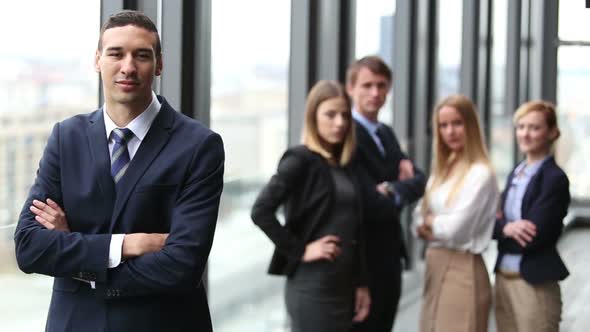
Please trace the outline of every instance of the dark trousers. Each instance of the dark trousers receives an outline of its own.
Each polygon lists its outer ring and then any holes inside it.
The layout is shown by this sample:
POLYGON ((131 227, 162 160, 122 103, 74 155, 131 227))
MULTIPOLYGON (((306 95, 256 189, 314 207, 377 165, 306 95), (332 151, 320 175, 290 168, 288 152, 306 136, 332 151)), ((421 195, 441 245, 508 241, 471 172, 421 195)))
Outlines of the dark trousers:
MULTIPOLYGON (((357 332, 392 332, 401 294, 402 282, 402 273, 401 262, 397 260, 398 265, 385 269, 372 269, 370 281, 371 309, 368 318, 363 322, 359 324, 355 324, 352 331, 357 332)), ((371 264, 369 268, 371 271, 371 264)))

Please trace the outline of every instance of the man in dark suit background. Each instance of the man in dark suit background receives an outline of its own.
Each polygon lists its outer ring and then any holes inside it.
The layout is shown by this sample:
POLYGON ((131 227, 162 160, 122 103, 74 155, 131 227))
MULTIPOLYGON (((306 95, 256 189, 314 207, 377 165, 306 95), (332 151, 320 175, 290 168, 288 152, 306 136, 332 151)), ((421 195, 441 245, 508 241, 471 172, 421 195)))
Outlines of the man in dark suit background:
POLYGON ((162 70, 161 46, 156 26, 147 16, 135 11, 124 11, 110 17, 101 30, 95 65, 102 78, 105 103, 100 110, 66 119, 54 126, 40 163, 37 176, 22 211, 15 233, 16 256, 19 267, 26 273, 39 273, 55 277, 53 291, 46 326, 46 331, 211 331, 211 321, 203 286, 200 282, 212 244, 223 183, 224 150, 220 136, 197 122, 172 109, 163 97, 156 96, 151 87, 155 76, 159 76, 162 70))
POLYGON ((367 56, 354 62, 348 69, 346 86, 347 91, 353 102, 353 116, 356 124, 357 144, 356 156, 374 182, 380 192, 389 194, 399 209, 394 215, 380 214, 380 217, 367 220, 366 225, 368 265, 370 277, 369 285, 371 298, 371 307, 368 319, 364 322, 355 326, 355 331, 378 332, 390 332, 393 326, 401 291, 402 256, 407 258, 406 250, 404 245, 399 218, 399 211, 404 205, 414 202, 423 195, 425 184, 425 175, 413 167, 412 161, 402 151, 392 128, 378 121, 378 114, 384 104, 392 82, 392 73, 388 66, 378 56, 367 56))

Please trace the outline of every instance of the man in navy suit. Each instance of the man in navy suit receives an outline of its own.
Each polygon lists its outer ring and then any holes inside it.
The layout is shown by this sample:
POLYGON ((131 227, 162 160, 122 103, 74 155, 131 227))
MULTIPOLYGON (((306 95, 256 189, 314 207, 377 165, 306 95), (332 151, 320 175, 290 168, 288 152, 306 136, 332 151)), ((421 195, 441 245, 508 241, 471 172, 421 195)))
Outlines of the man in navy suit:
POLYGON ((154 78, 162 72, 162 57, 159 36, 154 24, 146 15, 133 11, 124 11, 110 17, 101 30, 95 65, 102 78, 105 104, 99 110, 67 119, 54 126, 40 163, 37 176, 22 210, 15 234, 16 256, 19 267, 25 272, 45 274, 55 278, 46 331, 212 331, 210 317, 201 279, 212 244, 223 183, 224 153, 221 137, 197 122, 173 110, 163 97, 156 96, 151 89, 154 78))
MULTIPOLYGON (((347 91, 353 102, 353 116, 356 124, 357 144, 356 157, 382 193, 390 195, 394 200, 399 211, 403 206, 419 199, 423 194, 426 180, 424 174, 413 166, 413 164, 402 150, 391 127, 378 121, 378 115, 386 100, 392 81, 392 73, 388 66, 378 56, 367 56, 356 61, 349 67, 347 75, 347 91)), ((401 292, 402 265, 401 258, 407 256, 405 248, 398 214, 378 213, 384 211, 375 211, 375 216, 368 216, 365 225, 367 240, 367 258, 369 274, 369 284, 371 299, 371 309, 368 317, 363 323, 355 325, 355 331, 378 332, 388 332, 392 330, 401 292)))

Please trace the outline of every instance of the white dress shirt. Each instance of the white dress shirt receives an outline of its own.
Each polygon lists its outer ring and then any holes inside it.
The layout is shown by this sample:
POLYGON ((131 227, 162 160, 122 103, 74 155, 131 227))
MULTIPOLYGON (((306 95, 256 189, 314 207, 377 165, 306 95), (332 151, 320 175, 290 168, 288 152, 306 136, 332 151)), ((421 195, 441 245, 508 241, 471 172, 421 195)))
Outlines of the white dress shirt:
MULTIPOLYGON (((154 120, 160 111, 161 104, 152 90, 152 101, 145 111, 131 121, 125 128, 130 129, 134 135, 127 143, 127 149, 129 154, 130 160, 132 160, 150 128, 154 120)), ((123 238, 125 234, 113 234, 110 242, 108 268, 116 268, 121 262, 123 238)), ((105 104, 103 107, 103 111, 106 133, 106 137, 108 141, 109 156, 112 156, 112 152, 115 141, 111 134, 114 128, 119 128, 108 115, 105 104)))
MULTIPOLYGON (((474 254, 482 253, 487 247, 491 241, 499 195, 495 176, 491 169, 485 164, 477 163, 470 167, 462 185, 456 194, 454 200, 447 206, 447 201, 456 179, 447 180, 429 194, 428 208, 434 216, 432 229, 435 239, 428 244, 433 247, 441 247, 470 252, 474 254)), ((423 224, 422 209, 422 199, 414 210, 412 230, 415 236, 417 227, 423 224)), ((430 187, 433 181, 431 176, 426 187, 430 187)))

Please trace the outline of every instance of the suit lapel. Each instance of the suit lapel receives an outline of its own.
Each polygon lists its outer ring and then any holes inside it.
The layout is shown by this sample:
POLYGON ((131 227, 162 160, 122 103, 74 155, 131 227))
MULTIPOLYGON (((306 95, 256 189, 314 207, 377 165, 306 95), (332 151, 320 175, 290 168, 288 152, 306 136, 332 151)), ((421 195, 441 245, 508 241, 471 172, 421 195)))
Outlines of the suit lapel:
POLYGON ((131 162, 125 174, 120 181, 114 208, 110 229, 111 233, 114 230, 117 220, 136 185, 139 180, 169 140, 172 126, 174 121, 175 112, 162 98, 162 106, 159 113, 152 124, 148 132, 131 162))
POLYGON ((374 156, 383 160, 386 158, 381 152, 373 139, 370 135, 366 128, 358 122, 356 121, 356 132, 357 136, 358 144, 361 150, 365 150, 369 155, 374 156))
POLYGON ((531 201, 532 197, 536 197, 538 189, 542 180, 542 175, 544 171, 547 167, 551 167, 555 162, 553 157, 549 157, 549 159, 544 161, 543 163, 536 173, 531 179, 527 186, 527 187, 523 196, 521 210, 521 217, 525 219, 525 212, 528 211, 529 207, 532 202, 531 201))
POLYGON ((88 146, 96 169, 95 173, 91 173, 91 176, 97 175, 97 181, 105 199, 105 202, 111 206, 115 196, 115 189, 113 180, 110 173, 110 159, 107 140, 102 108, 90 115, 90 123, 87 129, 88 146))

